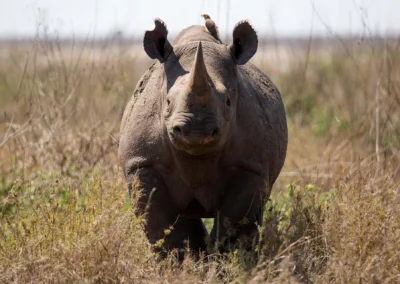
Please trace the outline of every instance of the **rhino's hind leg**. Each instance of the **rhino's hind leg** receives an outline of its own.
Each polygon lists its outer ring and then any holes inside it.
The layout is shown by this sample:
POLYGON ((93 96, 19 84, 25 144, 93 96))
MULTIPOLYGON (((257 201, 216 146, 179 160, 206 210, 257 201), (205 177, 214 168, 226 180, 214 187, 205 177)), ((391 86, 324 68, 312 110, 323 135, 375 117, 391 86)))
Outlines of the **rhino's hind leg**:
POLYGON ((245 171, 239 171, 231 180, 225 190, 224 202, 217 212, 215 217, 214 226, 211 233, 211 240, 218 243, 219 249, 223 251, 227 249, 229 250, 235 247, 239 247, 248 250, 252 250, 258 239, 258 232, 257 225, 262 225, 262 216, 265 197, 269 194, 266 181, 259 176, 253 173, 245 171))
MULTIPOLYGON (((139 188, 133 190, 140 190, 140 195, 135 214, 145 216, 144 230, 149 241, 154 246, 155 250, 165 255, 165 252, 173 250, 180 252, 189 249, 193 251, 204 250, 205 246, 206 231, 201 220, 193 219, 187 219, 179 217, 178 210, 171 200, 165 186, 161 175, 155 170, 151 168, 143 168, 138 170, 136 174, 139 181, 139 188)), ((180 258, 183 254, 179 253, 180 258)))

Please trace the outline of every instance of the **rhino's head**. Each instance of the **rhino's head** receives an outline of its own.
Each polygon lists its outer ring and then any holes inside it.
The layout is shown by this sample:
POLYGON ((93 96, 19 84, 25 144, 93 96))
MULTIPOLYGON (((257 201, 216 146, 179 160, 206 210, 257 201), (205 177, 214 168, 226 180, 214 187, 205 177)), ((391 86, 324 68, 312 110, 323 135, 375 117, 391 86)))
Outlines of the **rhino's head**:
POLYGON ((238 96, 238 79, 237 66, 245 63, 256 53, 258 40, 255 32, 248 22, 238 22, 233 32, 233 41, 229 46, 217 43, 215 39, 200 26, 193 26, 181 32, 172 46, 167 39, 167 28, 161 20, 155 19, 156 28, 152 31, 146 31, 144 39, 144 48, 149 57, 158 59, 162 64, 164 74, 160 97, 162 109, 162 121, 170 141, 174 148, 192 155, 198 156, 220 151, 234 131, 238 96))

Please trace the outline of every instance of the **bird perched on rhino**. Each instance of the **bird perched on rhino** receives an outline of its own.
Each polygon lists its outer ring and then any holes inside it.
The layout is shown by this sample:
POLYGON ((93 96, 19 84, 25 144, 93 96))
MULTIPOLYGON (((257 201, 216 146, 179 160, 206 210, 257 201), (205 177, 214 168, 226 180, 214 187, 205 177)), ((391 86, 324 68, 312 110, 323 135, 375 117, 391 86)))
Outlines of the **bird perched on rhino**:
POLYGON ((201 14, 201 18, 202 16, 205 20, 205 23, 206 31, 212 35, 215 39, 219 41, 219 43, 223 43, 222 42, 219 37, 218 27, 208 14, 201 14))

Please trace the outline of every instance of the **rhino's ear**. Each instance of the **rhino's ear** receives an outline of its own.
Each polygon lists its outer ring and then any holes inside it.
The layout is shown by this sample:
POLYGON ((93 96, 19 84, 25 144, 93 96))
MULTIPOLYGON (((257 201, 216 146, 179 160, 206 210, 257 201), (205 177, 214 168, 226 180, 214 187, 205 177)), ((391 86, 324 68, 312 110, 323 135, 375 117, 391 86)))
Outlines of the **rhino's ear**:
POLYGON ((172 50, 172 46, 167 39, 168 31, 166 25, 161 19, 157 18, 154 20, 155 26, 154 30, 145 32, 143 41, 144 49, 148 56, 153 59, 158 59, 161 63, 165 62, 165 61, 169 54, 172 50))
POLYGON ((233 41, 228 47, 230 51, 232 56, 238 65, 244 64, 253 57, 257 50, 258 40, 256 32, 246 19, 237 23, 233 31, 233 41))

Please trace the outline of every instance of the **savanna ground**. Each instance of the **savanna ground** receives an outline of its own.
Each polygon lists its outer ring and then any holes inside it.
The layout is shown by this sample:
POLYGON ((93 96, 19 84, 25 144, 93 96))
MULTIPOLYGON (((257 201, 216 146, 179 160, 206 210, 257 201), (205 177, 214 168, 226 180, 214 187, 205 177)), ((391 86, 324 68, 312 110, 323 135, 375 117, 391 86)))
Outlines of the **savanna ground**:
POLYGON ((2 42, 0 48, 0 282, 62 282, 195 283, 299 283, 400 283, 400 50, 397 39, 365 38, 361 40, 340 38, 281 41, 269 40, 267 45, 261 42, 258 54, 252 61, 269 75, 281 92, 287 112, 289 131, 289 145, 286 163, 265 209, 265 222, 259 229, 261 238, 253 253, 236 251, 223 255, 215 253, 198 261, 187 258, 181 266, 171 255, 162 261, 157 260, 141 229, 142 217, 133 215, 135 199, 129 200, 117 156, 120 118, 137 82, 150 64, 141 47, 118 39, 61 42, 43 35, 29 42, 2 42))

